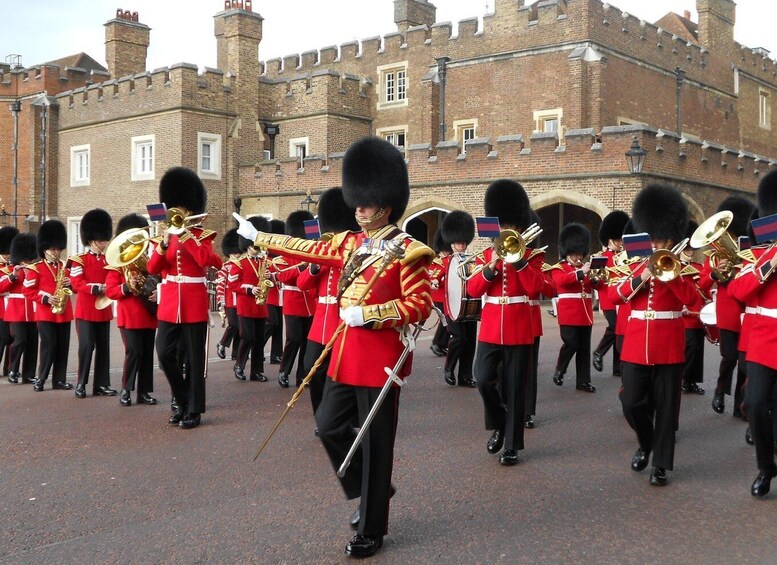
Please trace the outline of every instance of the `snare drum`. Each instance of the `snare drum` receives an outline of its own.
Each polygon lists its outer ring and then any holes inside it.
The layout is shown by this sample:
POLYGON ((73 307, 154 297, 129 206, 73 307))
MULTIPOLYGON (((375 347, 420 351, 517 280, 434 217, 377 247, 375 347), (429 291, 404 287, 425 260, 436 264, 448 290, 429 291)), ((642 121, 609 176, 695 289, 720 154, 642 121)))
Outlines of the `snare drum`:
POLYGON ((475 267, 475 261, 471 260, 466 264, 459 268, 462 263, 468 259, 471 255, 454 254, 450 259, 445 279, 445 299, 444 306, 446 315, 451 319, 458 322, 469 321, 480 321, 482 302, 480 297, 476 298, 470 297, 466 291, 466 277, 472 274, 475 267), (463 270, 464 280, 459 272, 463 270))
POLYGON ((701 310, 699 314, 700 320, 704 326, 705 336, 710 343, 714 345, 719 345, 720 341, 720 336, 719 329, 717 325, 716 307, 715 300, 705 305, 701 310))

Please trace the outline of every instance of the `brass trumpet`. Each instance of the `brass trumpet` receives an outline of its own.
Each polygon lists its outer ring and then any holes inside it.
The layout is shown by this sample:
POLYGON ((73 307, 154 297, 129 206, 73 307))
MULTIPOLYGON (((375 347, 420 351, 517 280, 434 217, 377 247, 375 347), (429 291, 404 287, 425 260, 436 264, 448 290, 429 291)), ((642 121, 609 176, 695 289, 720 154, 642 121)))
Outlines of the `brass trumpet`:
POLYGON ((166 211, 166 218, 165 222, 170 226, 179 229, 183 228, 187 229, 200 223, 206 219, 208 215, 207 213, 186 216, 180 208, 173 207, 166 211))
MULTIPOLYGON (((543 231, 536 222, 520 234, 516 231, 511 229, 503 229, 493 242, 493 251, 504 263, 513 264, 521 260, 524 256, 529 243, 533 242, 543 231)), ((457 266, 457 273, 461 279, 466 281, 470 279, 481 272, 485 265, 483 265, 473 270, 472 274, 466 275, 465 266, 472 261, 483 255, 477 254, 469 257, 457 266)))
MULTIPOLYGON (((676 245, 670 250, 666 249, 658 249, 646 259, 643 262, 653 277, 665 283, 673 280, 683 272, 683 266, 679 256, 682 251, 688 245, 689 239, 687 238, 676 245)), ((642 287, 649 279, 644 279, 627 298, 630 299, 637 294, 642 287)))
POLYGON ((707 219, 695 230, 690 239, 691 248, 697 249, 708 246, 712 249, 706 252, 709 258, 711 268, 716 274, 719 281, 726 282, 733 276, 735 268, 741 264, 742 260, 739 255, 739 247, 727 230, 733 220, 733 213, 729 211, 721 211, 707 219), (724 267, 719 267, 721 260, 727 260, 728 264, 724 267))

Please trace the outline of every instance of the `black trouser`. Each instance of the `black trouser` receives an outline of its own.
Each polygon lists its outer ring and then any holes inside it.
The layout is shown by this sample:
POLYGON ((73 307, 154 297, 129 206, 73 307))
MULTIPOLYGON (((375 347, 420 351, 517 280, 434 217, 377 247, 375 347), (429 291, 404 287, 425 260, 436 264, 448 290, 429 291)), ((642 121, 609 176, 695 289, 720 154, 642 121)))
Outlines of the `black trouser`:
MULTIPOLYGON (((360 497, 360 521, 357 533, 367 536, 382 536, 387 533, 394 448, 400 393, 399 387, 392 385, 344 476, 339 480, 348 500, 360 497)), ((382 388, 350 386, 326 379, 321 403, 316 412, 316 420, 321 441, 326 450, 334 469, 338 470, 351 446, 356 435, 353 426, 355 417, 362 424, 382 388)))
POLYGON ((746 400, 747 412, 756 453, 757 464, 760 471, 775 470, 774 447, 774 428, 775 406, 777 406, 777 370, 755 362, 747 362, 747 375, 746 400))
POLYGON ((575 357, 576 369, 576 383, 579 384, 591 383, 591 340, 592 326, 580 326, 560 325, 560 333, 563 343, 560 350, 556 367, 556 371, 562 375, 566 373, 569 364, 573 356, 575 357))
POLYGON ((447 318, 450 337, 448 344, 448 351, 445 362, 445 371, 455 372, 457 364, 459 368, 458 375, 458 382, 461 383, 472 379, 472 368, 475 355, 477 340, 477 321, 457 321, 447 318))
MULTIPOLYGON (((310 396, 314 415, 315 414, 321 402, 324 388, 327 378, 326 374, 329 366, 330 354, 322 362, 309 382, 310 396)), ((318 358, 325 348, 325 345, 308 339, 304 361, 305 377, 309 373, 318 358)))
POLYGON ((283 351, 283 320, 282 307, 275 305, 268 305, 268 317, 265 324, 265 331, 264 335, 263 348, 271 337, 271 345, 270 354, 271 358, 281 358, 283 351))
POLYGON ((239 330, 240 324, 237 312, 237 308, 231 307, 225 309, 227 324, 221 339, 220 344, 226 348, 232 346, 233 341, 239 340, 239 330))
POLYGON ((607 326, 603 335, 595 351, 597 353, 604 357, 611 347, 613 348, 613 373, 619 372, 621 368, 619 347, 615 347, 616 338, 615 329, 617 318, 617 312, 614 310, 601 310, 607 322, 607 326))
POLYGON ((26 380, 33 380, 35 377, 35 372, 38 350, 38 332, 36 322, 10 322, 10 332, 13 340, 10 349, 10 358, 9 371, 19 375, 21 366, 21 377, 26 380))
POLYGON ((683 367, 682 378, 683 384, 687 385, 703 382, 704 362, 704 353, 705 331, 703 328, 696 328, 690 329, 686 328, 685 333, 685 363, 683 367))
POLYGON ((739 354, 738 350, 739 332, 720 329, 720 349, 721 359, 719 369, 719 374, 716 386, 716 393, 724 393, 730 396, 734 370, 737 369, 737 382, 736 386, 739 390, 744 384, 745 375, 744 370, 737 362, 739 354))
POLYGON ((93 352, 95 357, 93 391, 102 386, 110 387, 110 338, 109 334, 110 328, 110 321, 99 322, 76 319, 76 331, 78 339, 78 385, 84 385, 88 384, 93 352))
MULTIPOLYGON (((443 323, 443 319, 448 318, 443 315, 438 324, 432 342, 432 344, 444 349, 448 347, 450 336, 446 323, 443 323)), ((444 306, 442 302, 435 302, 434 305, 440 312, 444 312, 444 306)))
POLYGON ((653 465, 672 470, 673 466, 676 426, 680 395, 681 376, 683 364, 641 365, 623 362, 622 386, 620 396, 624 416, 631 427, 636 433, 639 445, 646 453, 653 453, 653 465))
POLYGON ((12 342, 10 327, 10 323, 0 320, 0 357, 2 360, 2 372, 3 376, 7 376, 10 363, 10 346, 12 342))
POLYGON ((312 322, 313 317, 294 316, 284 315, 286 330, 286 340, 282 356, 279 372, 290 376, 291 371, 297 357, 297 367, 296 378, 298 382, 305 377, 304 364, 305 351, 307 343, 307 338, 312 322))
POLYGON ((156 341, 156 347, 159 363, 166 376, 170 385, 172 394, 179 403, 186 408, 188 413, 197 414, 205 412, 206 390, 205 383, 206 345, 208 322, 184 323, 178 324, 160 321, 156 341), (184 348, 187 366, 187 378, 184 379, 178 357, 178 344, 180 340, 184 348))
MULTIPOLYGON (((746 351, 740 351, 738 358, 738 366, 745 368, 745 381, 742 387, 738 387, 735 391, 734 406, 735 415, 741 415, 745 420, 750 421, 747 415, 746 402, 747 375, 748 363, 746 360, 746 351), (740 414, 736 414, 736 409, 739 409, 740 414)), ((775 426, 777 429, 777 418, 775 418, 775 426)))
POLYGON ((505 433, 504 448, 510 450, 520 450, 524 448, 524 414, 526 382, 532 360, 532 345, 501 345, 479 342, 475 364, 475 373, 478 389, 483 400, 485 417, 485 426, 487 430, 503 429, 505 433), (499 367, 501 362, 502 371, 501 382, 499 367))
POLYGON ((536 415, 537 388, 538 380, 538 373, 539 351, 541 337, 537 336, 534 340, 534 344, 532 350, 532 361, 530 365, 530 371, 527 377, 527 381, 525 399, 525 417, 536 415))
POLYGON ((236 361, 238 368, 242 371, 244 370, 250 353, 251 362, 250 367, 250 376, 256 376, 264 372, 264 364, 263 345, 261 339, 264 335, 266 318, 256 318, 239 316, 240 328, 240 338, 236 361))
POLYGON ((143 329, 135 329, 119 328, 125 349, 125 353, 122 378, 122 389, 130 391, 135 390, 136 377, 138 395, 153 392, 153 368, 154 364, 153 355, 156 330, 151 328, 143 329))
POLYGON ((38 372, 38 378, 41 383, 45 382, 53 368, 52 379, 54 384, 61 384, 66 382, 66 376, 69 352, 71 328, 70 322, 59 323, 42 321, 37 323, 40 339, 40 356, 38 372))

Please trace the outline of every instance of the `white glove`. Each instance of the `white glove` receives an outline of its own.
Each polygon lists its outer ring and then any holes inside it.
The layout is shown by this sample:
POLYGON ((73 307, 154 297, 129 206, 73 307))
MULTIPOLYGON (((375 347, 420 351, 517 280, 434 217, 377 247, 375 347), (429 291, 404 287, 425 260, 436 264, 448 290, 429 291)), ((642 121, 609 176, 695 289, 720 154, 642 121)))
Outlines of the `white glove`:
POLYGON ((354 327, 360 327, 364 325, 364 319, 362 309, 360 306, 351 306, 344 309, 340 309, 339 313, 340 319, 344 321, 347 326, 354 327))
POLYGON ((235 212, 233 212, 233 216, 238 222, 237 234, 253 242, 256 238, 259 232, 250 222, 235 212))

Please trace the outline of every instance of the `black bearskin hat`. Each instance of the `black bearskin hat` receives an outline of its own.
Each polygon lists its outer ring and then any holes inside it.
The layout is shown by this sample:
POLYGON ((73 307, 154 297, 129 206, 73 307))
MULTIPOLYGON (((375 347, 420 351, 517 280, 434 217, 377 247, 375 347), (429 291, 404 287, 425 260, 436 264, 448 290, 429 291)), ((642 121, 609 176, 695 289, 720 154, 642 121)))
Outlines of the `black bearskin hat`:
POLYGON ((591 241, 591 233, 589 229, 583 225, 578 223, 571 223, 564 226, 559 235, 558 250, 559 248, 559 257, 563 258, 571 254, 577 254, 588 255, 590 251, 591 241))
POLYGON ((18 235, 19 231, 18 229, 12 226, 5 226, 0 229, 0 255, 6 255, 10 254, 10 248, 11 242, 16 235, 18 235))
POLYGON ((763 177, 759 183, 757 193, 758 213, 761 218, 777 213, 777 170, 773 170, 763 177))
POLYGON ((443 239, 450 244, 465 242, 468 246, 474 239, 475 235, 475 222, 472 216, 468 212, 461 210, 454 210, 446 215, 443 220, 441 229, 443 239))
POLYGON ((617 240, 622 239, 623 231, 626 224, 629 220, 629 215, 625 212, 620 210, 616 210, 609 213, 603 218, 599 229, 598 236, 600 242, 603 246, 607 246, 609 240, 617 240))
POLYGON ((437 253, 450 250, 450 245, 445 240, 442 233, 442 229, 438 229, 435 233, 433 239, 433 250, 437 253))
POLYGON ((647 232, 653 240, 668 240, 675 244, 684 239, 686 234, 689 217, 689 211, 685 200, 677 188, 665 185, 653 184, 641 190, 634 199, 632 210, 632 220, 636 233, 647 232))
POLYGON ((18 233, 13 239, 10 245, 11 263, 16 265, 25 262, 31 262, 37 259, 36 247, 37 239, 34 234, 26 233, 18 233))
POLYGON ((699 226, 699 224, 695 221, 691 219, 689 219, 688 224, 688 228, 685 237, 690 238, 699 226))
POLYGON ((40 227, 37 237, 37 249, 39 257, 44 258, 44 253, 47 249, 56 248, 62 250, 67 249, 67 231, 65 225, 59 220, 54 219, 45 221, 40 227))
POLYGON ((159 190, 159 198, 168 208, 181 207, 185 208, 194 215, 204 213, 207 202, 207 195, 203 183, 194 171, 183 167, 173 167, 165 172, 160 181, 159 190))
MULTIPOLYGON (((258 231, 268 233, 270 228, 270 221, 266 218, 262 216, 253 216, 247 219, 258 231)), ((238 236, 238 242, 239 252, 244 252, 255 242, 241 236, 238 236)))
POLYGON ((80 225, 80 231, 81 241, 84 246, 89 246, 89 241, 107 241, 111 239, 112 235, 112 220, 110 215, 104 209, 92 209, 83 215, 80 225))
POLYGON ((298 211, 291 212, 287 218, 285 224, 285 234, 297 238, 305 238, 304 221, 314 219, 313 215, 310 212, 302 210, 296 210, 298 211))
POLYGON ((631 219, 630 218, 626 224, 625 224, 623 229, 622 236, 628 235, 632 235, 637 233, 635 230, 633 223, 631 219))
POLYGON ((317 207, 318 219, 321 232, 324 233, 330 232, 337 233, 345 231, 360 231, 360 227, 356 221, 354 208, 348 206, 345 202, 342 189, 339 187, 334 187, 323 192, 319 198, 317 207))
POLYGON ((277 219, 272 219, 270 222, 270 233, 282 235, 285 234, 285 224, 283 220, 277 219))
POLYGON ((147 219, 139 214, 132 213, 124 216, 117 223, 115 230, 115 234, 118 235, 130 229, 143 228, 149 227, 149 223, 147 219))
POLYGON ((754 209, 751 215, 750 220, 747 226, 747 230, 746 234, 750 241, 751 246, 759 245, 752 226, 752 221, 757 219, 760 217, 758 208, 754 208, 754 209))
POLYGON ((509 225, 524 231, 531 223, 531 210, 528 196, 520 183, 506 179, 501 179, 493 182, 487 188, 484 201, 484 209, 486 216, 497 217, 502 227, 509 225))
POLYGON ((232 228, 225 233, 222 239, 221 245, 221 249, 224 256, 240 253, 239 241, 240 237, 237 233, 237 228, 232 228))
POLYGON ((733 219, 727 231, 736 239, 738 236, 747 234, 747 228, 750 218, 755 206, 751 201, 743 197, 734 195, 728 197, 721 202, 717 209, 717 212, 726 211, 731 211, 733 214, 733 219))
POLYGON ((403 156, 394 145, 377 137, 365 137, 353 143, 345 153, 342 165, 342 186, 344 199, 348 206, 355 208, 369 206, 392 207, 388 222, 396 223, 405 212, 409 199, 409 182, 406 164, 403 156))

